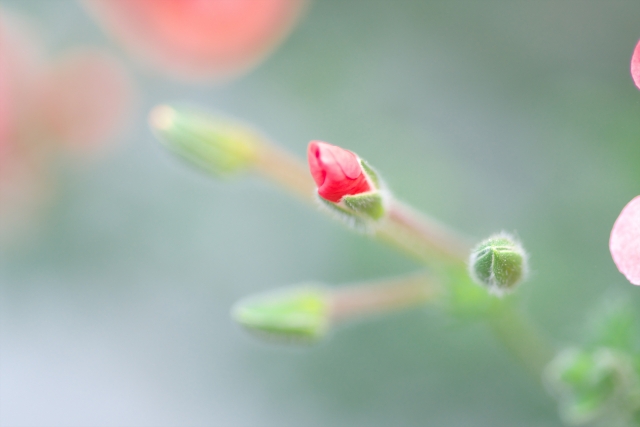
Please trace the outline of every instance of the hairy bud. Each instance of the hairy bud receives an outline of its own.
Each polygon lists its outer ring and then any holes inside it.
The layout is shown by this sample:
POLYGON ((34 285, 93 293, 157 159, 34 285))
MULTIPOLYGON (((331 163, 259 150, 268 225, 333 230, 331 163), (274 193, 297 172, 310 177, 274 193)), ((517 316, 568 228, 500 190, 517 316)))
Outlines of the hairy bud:
POLYGON ((480 243, 472 250, 469 261, 469 271, 472 278, 478 283, 484 286, 493 294, 500 295, 512 291, 518 283, 524 279, 528 271, 527 255, 519 243, 510 235, 504 232, 492 236, 480 243))

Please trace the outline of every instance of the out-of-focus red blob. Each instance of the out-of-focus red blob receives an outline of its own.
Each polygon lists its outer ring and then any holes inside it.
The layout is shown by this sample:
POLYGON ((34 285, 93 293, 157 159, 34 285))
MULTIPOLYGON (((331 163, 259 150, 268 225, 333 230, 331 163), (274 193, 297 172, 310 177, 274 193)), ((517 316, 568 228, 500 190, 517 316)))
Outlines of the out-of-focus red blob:
POLYGON ((640 40, 634 50, 631 61, 631 75, 636 86, 640 89, 640 40))
POLYGON ((350 151, 334 145, 319 141, 311 141, 308 147, 308 161, 311 174, 317 186, 319 195, 325 199, 337 203, 346 195, 354 195, 369 191, 371 187, 356 155, 350 151))
POLYGON ((9 142, 11 137, 13 124, 15 121, 13 115, 8 77, 6 68, 6 64, 0 61, 0 166, 2 163, 2 159, 6 158, 9 147, 9 142))
POLYGON ((640 196, 637 196, 626 205, 615 222, 610 235, 610 251, 615 264, 621 273, 634 285, 640 285, 640 196))
POLYGON ((133 84, 124 69, 115 58, 96 49, 88 49, 72 52, 52 62, 46 60, 39 42, 23 19, 0 8, 0 243, 17 236, 45 206, 53 193, 52 164, 61 147, 73 152, 93 151, 112 137, 129 110, 133 84))
POLYGON ((55 61, 43 82, 40 94, 40 114, 44 133, 58 143, 66 146, 73 151, 91 152, 103 147, 121 127, 131 109, 132 93, 132 84, 123 66, 112 55, 93 49, 86 48, 70 51, 55 61))
POLYGON ((43 152, 30 138, 38 125, 32 119, 36 110, 34 96, 43 72, 43 56, 36 39, 25 22, 20 18, 0 8, 0 243, 15 236, 18 230, 22 229, 35 214, 46 197, 47 175, 43 152))
POLYGON ((43 56, 38 44, 26 24, 18 17, 11 14, 0 8, 0 162, 8 157, 8 153, 16 142, 21 125, 33 114, 34 104, 33 94, 43 70, 43 56))
POLYGON ((227 78, 246 70, 258 62, 287 35, 303 9, 304 0, 83 0, 89 9, 102 24, 110 32, 137 57, 178 77, 189 79, 216 79, 227 78))

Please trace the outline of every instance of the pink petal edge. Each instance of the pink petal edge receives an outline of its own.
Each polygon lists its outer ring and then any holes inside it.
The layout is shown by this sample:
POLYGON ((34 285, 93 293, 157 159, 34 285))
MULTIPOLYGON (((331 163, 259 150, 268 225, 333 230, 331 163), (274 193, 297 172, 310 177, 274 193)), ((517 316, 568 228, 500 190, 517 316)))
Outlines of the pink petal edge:
POLYGON ((640 196, 637 196, 628 203, 623 209, 614 224, 611 232, 609 245, 612 258, 618 269, 633 285, 640 285, 640 196))
POLYGON ((640 89, 640 40, 634 50, 631 60, 631 64, 630 69, 632 78, 637 88, 640 89))

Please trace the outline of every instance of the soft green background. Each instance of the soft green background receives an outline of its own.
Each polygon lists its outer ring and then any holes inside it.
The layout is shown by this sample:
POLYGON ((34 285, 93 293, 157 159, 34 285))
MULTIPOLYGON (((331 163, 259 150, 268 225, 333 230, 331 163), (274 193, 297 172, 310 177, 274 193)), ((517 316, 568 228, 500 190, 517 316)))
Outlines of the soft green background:
MULTIPOLYGON (((5 426, 517 426, 560 426, 554 402, 503 350, 483 325, 463 323, 426 308, 339 328, 327 343, 313 348, 285 348, 254 341, 229 320, 229 308, 240 296, 311 279, 338 284, 412 271, 417 265, 379 244, 354 234, 269 185, 250 177, 222 183, 187 169, 163 150, 148 131, 145 113, 159 101, 188 101, 253 121, 283 146, 303 157, 308 140, 321 139, 350 148, 377 167, 401 198, 479 239, 499 230, 516 231, 531 254, 532 279, 521 288, 523 306, 556 343, 579 343, 593 311, 607 298, 622 296, 640 305, 640 293, 615 270, 606 245, 611 227, 622 207, 640 192, 640 93, 629 79, 629 57, 640 35, 640 1, 469 1, 319 0, 279 50, 249 74, 223 87, 179 84, 141 69, 128 59, 140 86, 141 104, 119 150, 104 161, 84 169, 70 162, 61 168, 57 200, 30 240, 3 249, 0 277, 0 425, 5 426)), ((1 5, 32 16, 52 53, 78 43, 94 43, 116 49, 75 2, 59 0, 10 0, 1 5)))

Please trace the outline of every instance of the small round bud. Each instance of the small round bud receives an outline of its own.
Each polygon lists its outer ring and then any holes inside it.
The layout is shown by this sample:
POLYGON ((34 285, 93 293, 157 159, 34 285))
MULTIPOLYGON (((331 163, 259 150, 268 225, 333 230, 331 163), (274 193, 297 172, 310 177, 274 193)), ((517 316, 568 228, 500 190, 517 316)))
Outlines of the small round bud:
POLYGON ((478 283, 484 286, 492 293, 496 295, 501 295, 512 290, 527 274, 527 255, 521 245, 510 235, 504 232, 492 236, 480 243, 472 250, 469 261, 469 271, 472 278, 478 283))

